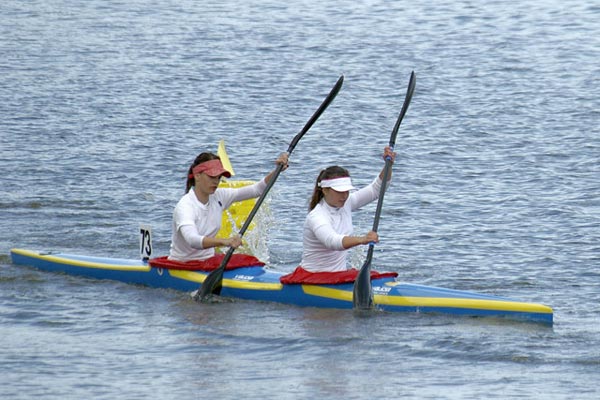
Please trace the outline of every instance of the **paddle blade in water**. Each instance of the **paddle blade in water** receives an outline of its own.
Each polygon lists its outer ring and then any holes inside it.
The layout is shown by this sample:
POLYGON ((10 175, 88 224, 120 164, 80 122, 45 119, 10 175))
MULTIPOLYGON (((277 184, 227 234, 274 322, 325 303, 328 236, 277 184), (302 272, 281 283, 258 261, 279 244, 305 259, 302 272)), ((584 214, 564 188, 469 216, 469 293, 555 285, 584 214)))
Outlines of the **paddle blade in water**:
POLYGON ((209 299, 211 295, 215 294, 216 295, 220 294, 222 286, 222 280, 223 276, 224 268, 218 268, 209 274, 204 281, 201 286, 196 292, 193 296, 194 300, 199 301, 205 302, 209 299))
MULTIPOLYGON (((368 259, 360 270, 355 281, 353 292, 353 308, 356 310, 365 310, 373 308, 373 296, 370 278, 371 265, 370 258, 372 257, 367 257, 368 259)), ((372 254, 373 245, 369 245, 369 253, 372 254)))

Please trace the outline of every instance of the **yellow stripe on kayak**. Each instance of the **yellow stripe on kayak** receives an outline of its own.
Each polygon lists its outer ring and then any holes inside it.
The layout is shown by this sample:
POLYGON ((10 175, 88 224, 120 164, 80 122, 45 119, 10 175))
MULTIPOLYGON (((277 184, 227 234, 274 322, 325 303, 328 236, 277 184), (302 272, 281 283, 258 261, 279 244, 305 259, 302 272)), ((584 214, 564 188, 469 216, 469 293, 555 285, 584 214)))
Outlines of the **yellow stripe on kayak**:
MULTIPOLYGON (((282 290, 283 286, 281 283, 267 283, 230 279, 223 279, 222 283, 223 287, 238 289, 259 290, 267 290, 271 291, 282 290)), ((170 269, 169 272, 172 277, 194 282, 203 283, 208 275, 208 272, 204 272, 170 269)))
POLYGON ((151 268, 148 264, 133 265, 112 264, 101 262, 93 262, 67 258, 59 255, 55 256, 51 254, 42 253, 34 251, 19 249, 10 250, 14 253, 33 258, 47 261, 62 265, 68 265, 78 267, 92 268, 108 270, 129 271, 148 272, 151 268))
POLYGON ((407 297, 379 295, 375 295, 374 300, 376 304, 400 306, 425 307, 443 307, 473 309, 510 311, 553 314, 552 308, 541 304, 512 301, 494 300, 472 299, 424 297, 407 297))
POLYGON ((283 289, 283 285, 280 283, 265 283, 249 281, 232 280, 228 279, 223 279, 223 286, 236 289, 261 290, 275 291, 279 291, 283 289))
POLYGON ((353 294, 351 291, 335 289, 314 285, 302 285, 303 292, 307 294, 317 296, 346 301, 352 301, 353 294))
MULTIPOLYGON (((496 310, 522 312, 553 314, 552 308, 541 304, 512 301, 473 299, 449 298, 396 296, 380 295, 374 295, 374 304, 395 306, 418 307, 439 307, 490 310, 496 310)), ((303 290, 306 294, 345 301, 352 301, 352 292, 312 285, 303 285, 303 290)))

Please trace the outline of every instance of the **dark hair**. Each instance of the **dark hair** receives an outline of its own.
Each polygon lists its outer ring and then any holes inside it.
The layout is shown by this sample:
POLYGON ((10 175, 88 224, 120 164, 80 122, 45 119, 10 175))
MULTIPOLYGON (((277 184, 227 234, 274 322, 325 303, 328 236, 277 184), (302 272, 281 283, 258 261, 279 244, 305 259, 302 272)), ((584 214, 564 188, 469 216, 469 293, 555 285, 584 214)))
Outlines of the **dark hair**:
POLYGON ((193 172, 193 168, 198 165, 205 162, 216 159, 220 159, 220 157, 212 153, 204 152, 199 154, 191 165, 188 170, 185 193, 188 193, 191 188, 195 185, 195 180, 193 172))
POLYGON ((324 179, 329 179, 341 177, 350 177, 349 171, 343 167, 337 166, 331 166, 322 170, 319 174, 316 181, 313 193, 309 205, 309 211, 315 208, 315 207, 320 201, 324 197, 322 189, 319 184, 324 179))

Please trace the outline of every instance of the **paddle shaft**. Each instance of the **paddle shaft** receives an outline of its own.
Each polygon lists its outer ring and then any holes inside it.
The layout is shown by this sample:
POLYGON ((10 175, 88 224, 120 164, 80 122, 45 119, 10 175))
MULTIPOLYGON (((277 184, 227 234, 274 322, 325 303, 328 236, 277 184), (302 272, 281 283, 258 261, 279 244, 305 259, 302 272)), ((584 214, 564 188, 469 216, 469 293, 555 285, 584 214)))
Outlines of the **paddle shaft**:
MULTIPOLYGON (((223 274, 227 264, 234 252, 236 248, 230 247, 227 252, 219 267, 210 273, 206 278, 199 289, 194 296, 195 300, 205 301, 211 295, 221 293, 223 274)), ((300 132, 292 139, 287 150, 289 156, 295 148, 297 144, 304 135, 313 125, 338 94, 343 84, 344 77, 342 74, 328 95, 317 110, 311 117, 300 132)), ((283 165, 279 163, 264 191, 258 199, 239 232, 241 238, 246 231, 261 205, 283 169, 283 165)))
MULTIPOLYGON (((393 150, 395 146, 396 139, 400 125, 406 113, 414 92, 416 76, 415 78, 414 70, 411 74, 404 103, 391 134, 389 142, 389 147, 393 150)), ((385 192, 392 167, 392 161, 388 156, 385 161, 385 164, 383 176, 383 183, 381 187, 375 214, 372 231, 377 232, 383 205, 383 203, 385 192)), ((373 251, 374 244, 372 242, 369 246, 369 250, 367 259, 370 263, 373 251)))
MULTIPOLYGON (((369 309, 373 307, 373 296, 370 275, 372 258, 375 244, 370 242, 365 261, 358 274, 354 284, 353 295, 353 307, 356 309, 369 309)), ((400 125, 408 109, 414 90, 416 82, 416 76, 412 70, 403 106, 390 136, 389 147, 393 150, 400 125)), ((387 182, 391 173, 392 163, 391 158, 386 157, 382 183, 376 209, 372 231, 377 232, 379 224, 387 182)))

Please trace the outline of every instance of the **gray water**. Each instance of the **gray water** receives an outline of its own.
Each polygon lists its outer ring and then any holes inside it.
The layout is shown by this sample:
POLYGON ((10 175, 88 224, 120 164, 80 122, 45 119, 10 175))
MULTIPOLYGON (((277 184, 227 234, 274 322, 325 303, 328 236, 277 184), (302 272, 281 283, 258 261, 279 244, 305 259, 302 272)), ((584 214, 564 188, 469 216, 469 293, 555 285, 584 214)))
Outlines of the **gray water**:
MULTIPOLYGON (((0 397, 8 399, 122 399, 279 398, 384 399, 400 398, 463 399, 499 398, 597 399, 600 370, 600 91, 600 6, 586 0, 506 1, 230 1, 4 0, 0 6, 0 336, 0 397), (334 163, 349 168, 357 185, 367 184, 383 165, 380 156, 399 113, 411 70, 416 71, 418 88, 398 134, 393 184, 386 194, 374 261, 377 270, 396 270, 403 281, 502 295, 553 306, 556 315, 553 327, 493 320, 379 313, 366 318, 347 312, 238 301, 207 305, 196 304, 184 293, 48 273, 10 264, 9 250, 15 247, 114 257, 137 258, 139 223, 152 225, 157 256, 168 252, 172 208, 183 192, 185 171, 194 156, 225 139, 238 179, 260 179, 310 117, 341 74, 346 77, 342 92, 295 149, 289 169, 281 175, 270 196, 271 226, 263 235, 270 251, 263 255, 274 268, 291 271, 300 261, 302 226, 313 181, 319 169, 334 163)), ((356 231, 365 232, 373 224, 373 204, 355 215, 356 231)))

